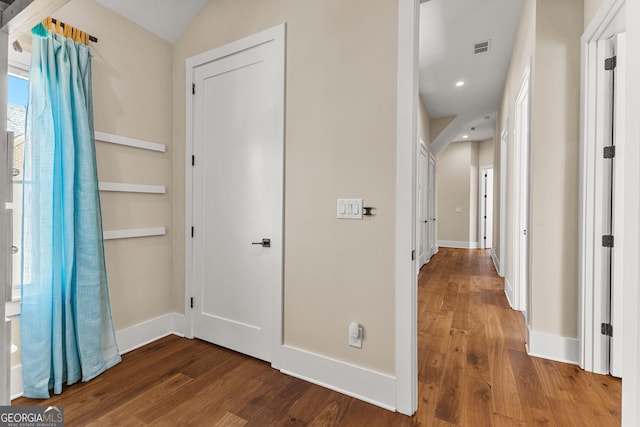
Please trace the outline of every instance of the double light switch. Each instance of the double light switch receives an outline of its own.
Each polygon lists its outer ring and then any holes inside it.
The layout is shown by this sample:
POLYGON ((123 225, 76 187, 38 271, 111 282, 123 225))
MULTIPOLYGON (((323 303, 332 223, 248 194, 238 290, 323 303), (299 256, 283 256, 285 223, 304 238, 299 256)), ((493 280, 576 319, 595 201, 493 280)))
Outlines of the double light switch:
POLYGON ((337 219, 363 219, 362 199, 337 199, 337 219))

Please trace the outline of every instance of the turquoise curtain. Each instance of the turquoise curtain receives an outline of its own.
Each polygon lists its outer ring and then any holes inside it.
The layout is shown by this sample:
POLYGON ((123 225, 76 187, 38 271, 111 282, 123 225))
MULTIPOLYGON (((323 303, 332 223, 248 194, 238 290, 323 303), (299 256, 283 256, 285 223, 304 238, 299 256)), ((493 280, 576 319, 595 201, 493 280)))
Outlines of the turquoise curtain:
POLYGON ((65 382, 68 386, 80 380, 87 382, 120 361, 110 310, 104 255, 102 222, 98 186, 94 139, 91 76, 91 55, 88 47, 48 31, 41 24, 33 29, 33 39, 27 119, 27 136, 25 144, 22 256, 21 342, 24 395, 31 398, 48 398, 50 388, 59 395, 65 382))

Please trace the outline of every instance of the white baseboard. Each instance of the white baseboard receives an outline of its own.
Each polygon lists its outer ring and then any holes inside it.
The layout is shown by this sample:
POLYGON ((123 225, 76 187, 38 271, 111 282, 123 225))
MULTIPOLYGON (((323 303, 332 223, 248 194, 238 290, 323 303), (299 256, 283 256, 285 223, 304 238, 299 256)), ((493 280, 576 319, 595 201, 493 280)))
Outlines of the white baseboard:
POLYGON ((176 313, 169 313, 118 331, 116 331, 116 340, 120 354, 124 354, 171 334, 183 336, 183 330, 184 316, 176 313))
MULTIPOLYGON (((183 336, 184 326, 184 315, 175 313, 169 313, 118 331, 116 331, 116 340, 120 354, 124 354, 171 334, 183 336)), ((11 400, 23 395, 22 365, 11 368, 11 400)))
POLYGON ((500 277, 504 277, 504 273, 502 272, 499 260, 497 257, 494 247, 491 250, 491 257, 493 261, 494 265, 495 268, 497 273, 500 277))
POLYGON ((505 293, 506 296, 510 306, 513 310, 514 306, 514 292, 513 287, 509 281, 506 277, 504 277, 505 293))
POLYGON ((528 332, 527 351, 530 356, 539 357, 560 362, 579 365, 580 357, 579 351, 580 345, 579 339, 570 338, 534 331, 527 326, 528 332))
POLYGON ((23 394, 23 385, 22 364, 11 368, 10 381, 10 395, 12 400, 22 396, 23 394))
MULTIPOLYGON (((116 331, 116 340, 120 353, 123 354, 143 346, 171 334, 183 336, 184 326, 184 316, 176 313, 170 313, 118 331, 116 331)), ((11 400, 23 395, 22 365, 18 365, 11 369, 11 400)))
POLYGON ((392 411, 396 410, 396 378, 391 376, 346 363, 323 356, 289 346, 283 345, 281 349, 281 372, 347 395, 392 411))
MULTIPOLYGON (((373 371, 292 347, 282 345, 281 354, 281 372, 336 391, 392 411, 396 410, 396 378, 392 376, 373 371)), ((175 313, 170 313, 115 332, 116 338, 121 355, 171 334, 183 336, 185 316, 175 313)), ((17 366, 11 369, 11 395, 13 399, 22 395, 22 366, 17 366)))
POLYGON ((478 242, 458 241, 453 241, 439 240, 438 242, 438 246, 441 247, 453 248, 468 249, 476 249, 479 247, 478 242))

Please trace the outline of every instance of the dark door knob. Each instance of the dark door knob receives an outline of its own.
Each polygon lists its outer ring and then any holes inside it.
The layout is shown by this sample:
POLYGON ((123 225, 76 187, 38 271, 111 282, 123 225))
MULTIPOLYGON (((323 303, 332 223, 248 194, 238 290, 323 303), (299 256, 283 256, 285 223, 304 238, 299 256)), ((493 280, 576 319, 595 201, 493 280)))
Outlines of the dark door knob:
POLYGON ((263 238, 261 242, 252 242, 252 245, 260 245, 263 247, 270 247, 270 239, 268 238, 263 238))

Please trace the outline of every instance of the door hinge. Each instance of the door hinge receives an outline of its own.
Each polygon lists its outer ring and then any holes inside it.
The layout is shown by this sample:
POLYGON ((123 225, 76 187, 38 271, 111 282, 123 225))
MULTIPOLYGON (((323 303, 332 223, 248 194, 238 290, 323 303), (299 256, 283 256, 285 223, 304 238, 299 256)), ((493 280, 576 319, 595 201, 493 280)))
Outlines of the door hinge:
POLYGON ((617 64, 617 58, 618 57, 615 56, 605 59, 605 70, 609 71, 615 69, 617 64))
POLYGON ((602 246, 605 247, 613 248, 614 246, 614 236, 612 235, 603 235, 602 238, 602 246))
POLYGON ((195 94, 195 83, 192 83, 192 94, 196 95, 195 94))
POLYGON ((614 149, 617 148, 613 145, 611 146, 605 146, 603 150, 603 157, 606 159, 611 159, 615 157, 616 150, 614 149))
POLYGON ((195 166, 195 155, 192 155, 192 166, 195 166))
POLYGON ((412 261, 415 260, 415 250, 412 250, 411 255, 411 259, 412 261))
POLYGON ((194 226, 192 226, 191 229, 191 237, 194 237, 194 226))
POLYGON ((194 299, 192 296, 190 299, 190 308, 194 308, 194 299))
POLYGON ((611 337, 613 337, 613 329, 611 324, 606 323, 602 323, 601 326, 601 334, 604 335, 611 337))

